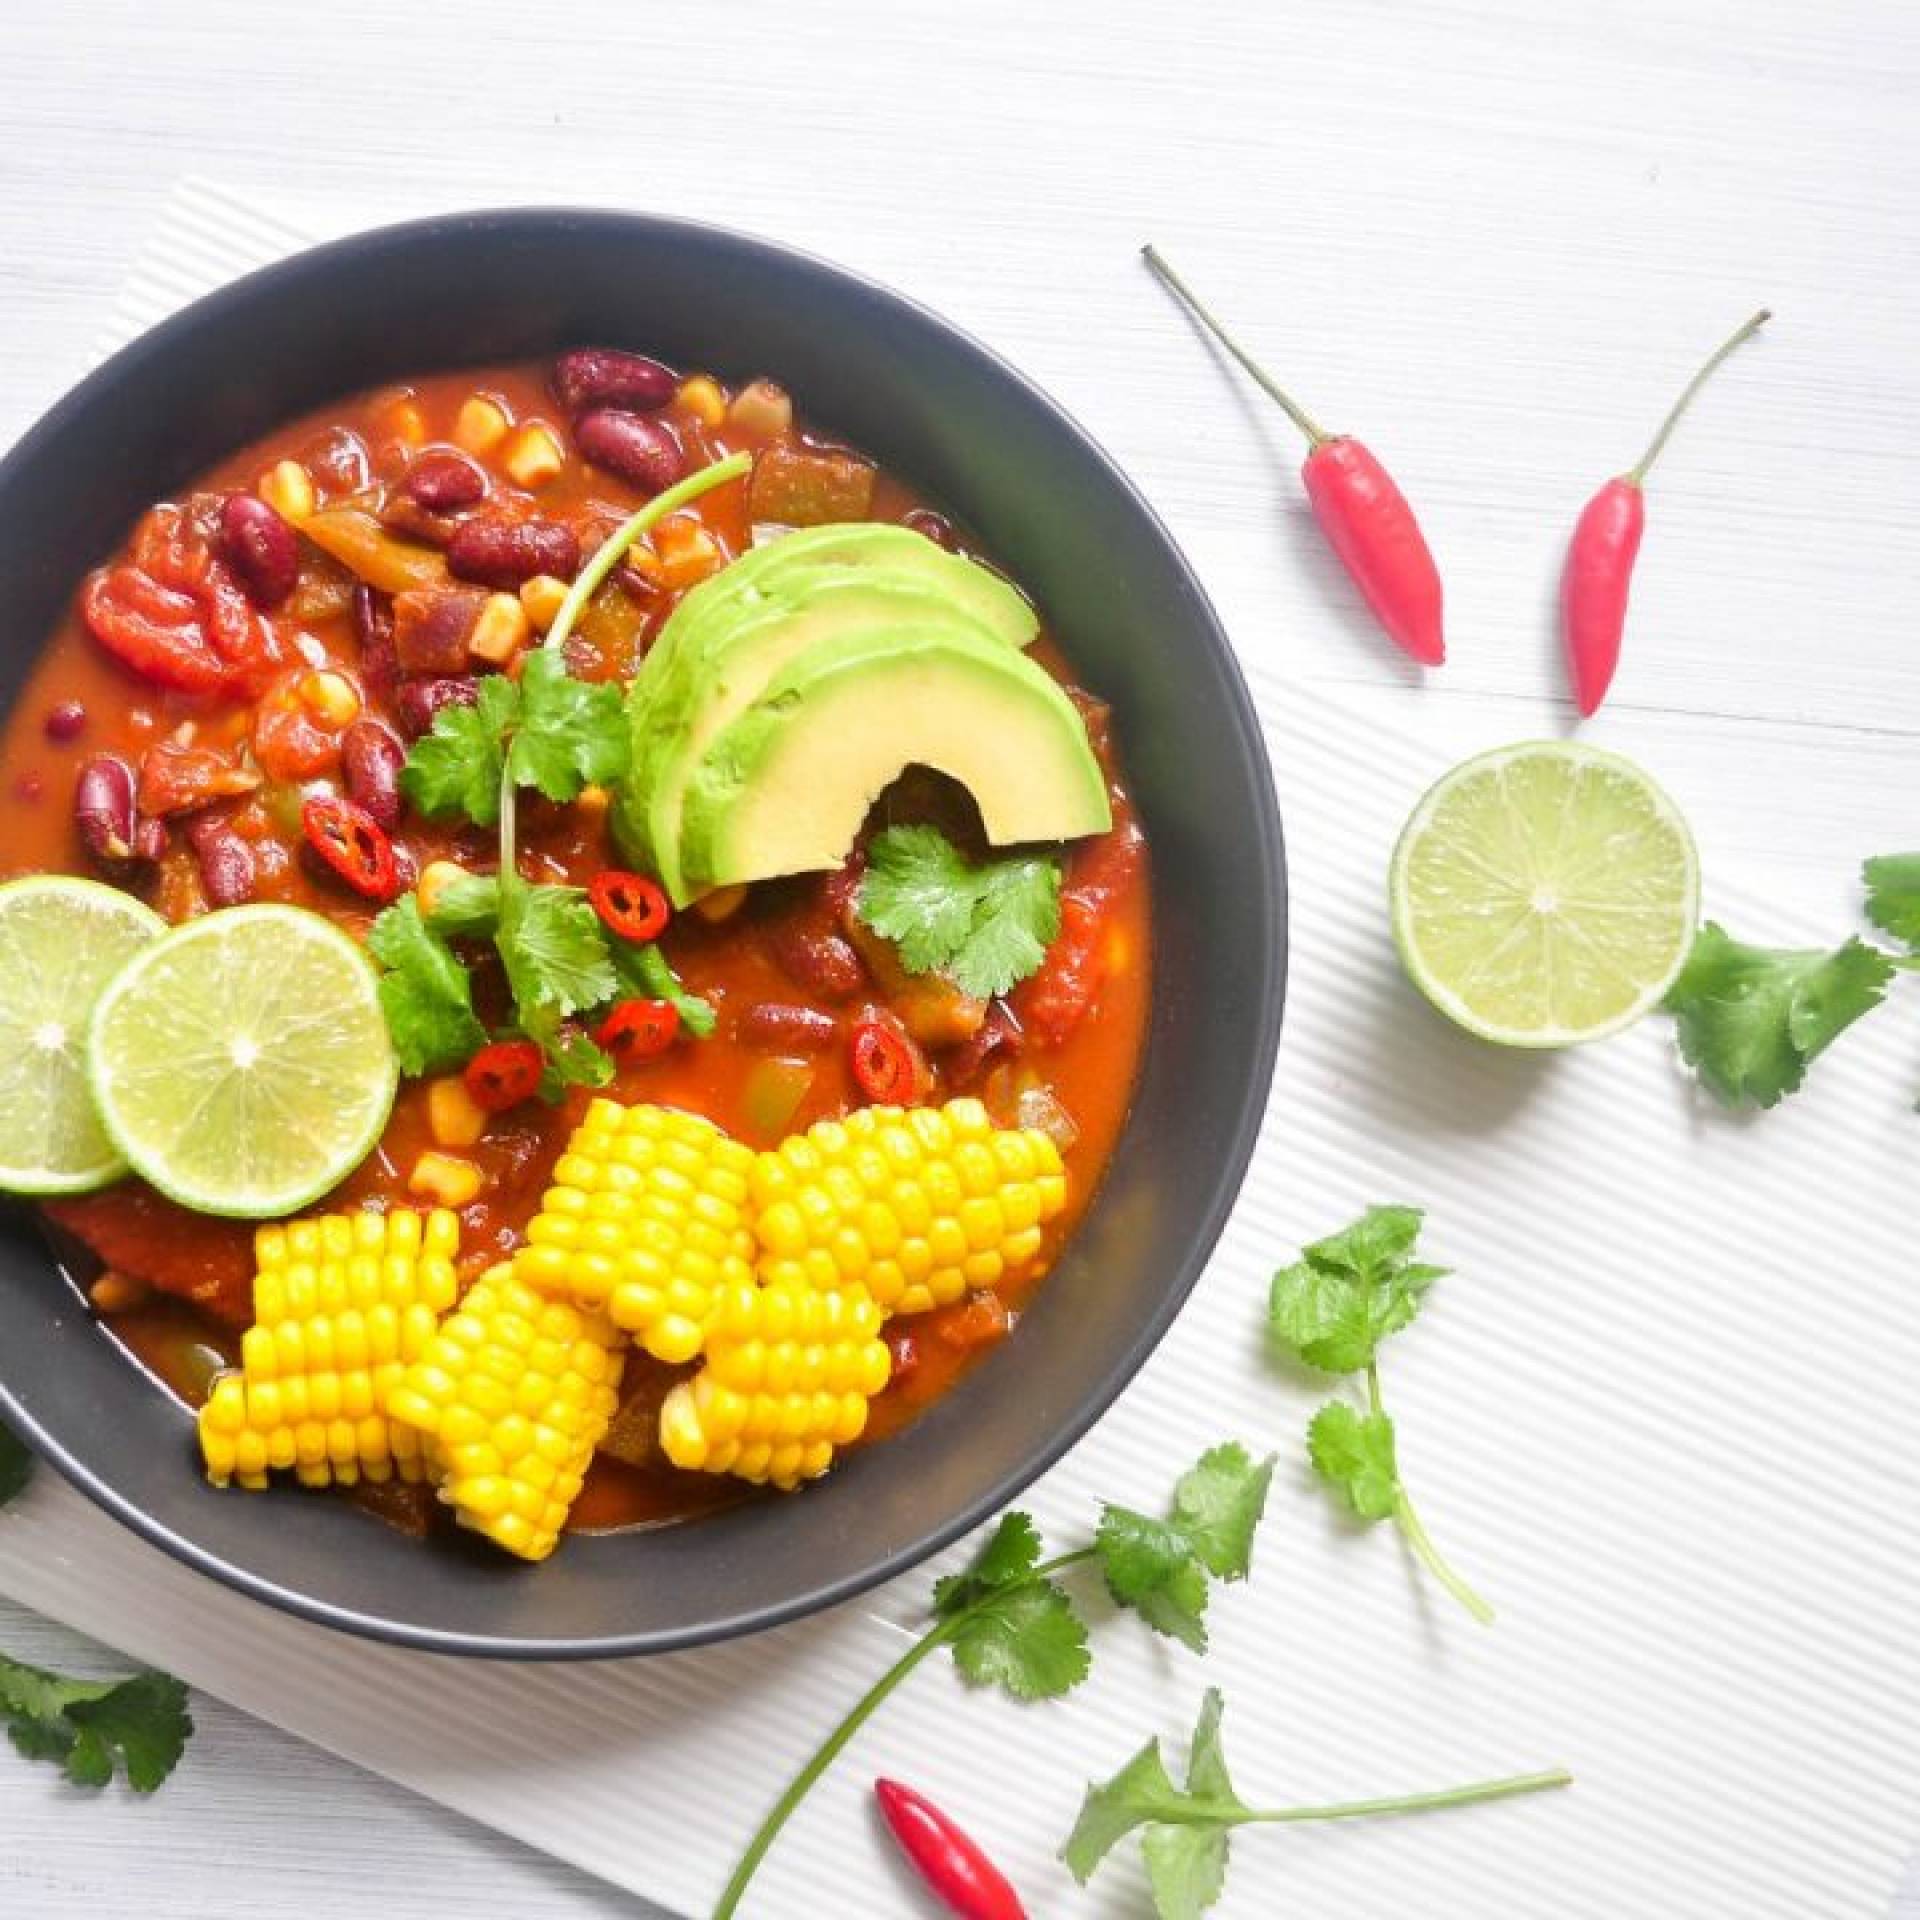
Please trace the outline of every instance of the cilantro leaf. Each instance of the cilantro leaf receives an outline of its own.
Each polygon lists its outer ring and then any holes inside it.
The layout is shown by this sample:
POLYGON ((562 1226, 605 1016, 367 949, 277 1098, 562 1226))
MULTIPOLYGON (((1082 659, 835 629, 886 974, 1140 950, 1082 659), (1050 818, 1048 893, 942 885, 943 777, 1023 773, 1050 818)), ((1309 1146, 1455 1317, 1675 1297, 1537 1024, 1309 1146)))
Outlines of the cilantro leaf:
POLYGON ((1330 1401, 1319 1410, 1308 1429, 1308 1451, 1314 1468, 1322 1480, 1342 1493, 1353 1513, 1369 1523, 1394 1516, 1401 1492, 1396 1458, 1394 1426, 1385 1412, 1363 1414, 1343 1401, 1330 1401))
POLYGON ((19 1494, 30 1481, 34 1464, 34 1456, 28 1447, 4 1425, 0 1423, 0 1506, 4 1506, 19 1494))
POLYGON ((1024 854, 995 858, 975 868, 936 827, 910 824, 887 829, 873 839, 856 904, 860 918, 899 948, 903 965, 912 973, 946 972, 963 992, 983 998, 1002 994, 1039 968, 1060 928, 1061 862, 1053 855, 1024 854))
POLYGON ((970 1565, 960 1573, 941 1578, 934 1587, 933 1606, 936 1614, 946 1618, 994 1591, 1027 1579, 1038 1565, 1042 1554, 1042 1539, 1032 1519, 1021 1510, 1008 1511, 970 1565))
POLYGON ((1249 1572, 1255 1532, 1263 1515, 1274 1466, 1273 1455, 1256 1464, 1243 1446, 1236 1442, 1212 1447, 1176 1486, 1173 1520, 1203 1566, 1214 1577, 1231 1581, 1242 1578, 1249 1572))
POLYGON ((470 975, 443 941, 421 918, 417 896, 410 894, 378 915, 368 935, 368 948, 384 968, 376 988, 401 1066, 409 1075, 440 1071, 462 1063, 486 1042, 486 1034, 472 1008, 470 975))
POLYGON ((1714 922, 1704 925, 1665 1004, 1676 1020, 1679 1049, 1710 1093, 1724 1105, 1771 1107, 1802 1084, 1807 1066, 1853 1022, 1880 1003, 1895 968, 1891 958, 1855 938, 1833 951, 1768 949, 1738 943, 1714 922))
POLYGON ((1084 1680, 1091 1666, 1086 1628, 1064 1591, 1051 1581, 1027 1580, 996 1589, 968 1613, 951 1642, 952 1657, 964 1678, 973 1685, 996 1685, 1017 1700, 1028 1701, 1058 1697, 1084 1680))
POLYGON ((562 803, 576 798, 584 786, 608 783, 627 771, 629 740, 621 688, 610 683, 591 683, 571 677, 559 650, 540 646, 525 654, 519 682, 519 724, 507 753, 507 770, 516 784, 535 787, 550 800, 562 803))
POLYGON ((613 997, 619 985, 608 949, 607 936, 589 901, 578 888, 519 883, 502 890, 499 924, 495 938, 524 1025, 536 1009, 550 1007, 565 1015, 598 1006, 613 997))
POLYGON ((1382 1340, 1409 1324, 1419 1311, 1425 1291, 1446 1269, 1413 1262, 1410 1257, 1424 1217, 1418 1208, 1376 1206, 1343 1232, 1305 1247, 1300 1261, 1274 1275, 1269 1302, 1269 1329, 1276 1343, 1313 1368, 1333 1374, 1356 1371, 1370 1365, 1382 1340))
POLYGON ((1209 1595, 1208 1577, 1186 1536, 1174 1526, 1120 1506, 1108 1505, 1103 1510, 1096 1541, 1110 1592, 1116 1601, 1135 1610, 1156 1631, 1176 1639, 1196 1653, 1206 1652, 1207 1638, 1203 1618, 1209 1595))
POLYGON ((1271 1457, 1257 1466, 1242 1446, 1230 1442, 1212 1449, 1177 1483, 1171 1516, 1164 1522, 1111 1503, 1104 1507, 1094 1545, 1113 1599, 1137 1611, 1152 1629, 1177 1639, 1197 1653, 1206 1651, 1207 1638, 1203 1620, 1210 1592, 1209 1576, 1237 1580, 1249 1570, 1255 1529, 1263 1513, 1274 1463, 1271 1457))
POLYGON ((118 1764, 135 1791, 149 1792, 161 1785, 176 1764, 193 1729, 182 1682, 160 1673, 145 1672, 119 1682, 80 1682, 0 1656, 0 1714, 6 1717, 10 1739, 24 1757, 58 1762, 74 1785, 97 1787, 109 1783, 118 1764))
POLYGON ((435 717, 431 731, 414 743, 401 774, 401 786, 408 799, 428 818, 460 813, 482 827, 499 820, 500 795, 506 761, 505 735, 519 720, 522 701, 517 683, 502 674, 482 677, 475 705, 443 707, 435 717))
POLYGON ((1867 892, 1866 914, 1870 922, 1914 950, 1920 950, 1920 852, 1873 857, 1864 862, 1862 876, 1867 892))
POLYGON ((1205 1695, 1190 1746, 1185 1789, 1177 1787, 1166 1770, 1157 1741, 1144 1746, 1112 1779, 1089 1787, 1078 1818, 1060 1857, 1083 1886, 1113 1847, 1135 1829, 1145 1827, 1143 1850, 1156 1911, 1165 1920, 1194 1920, 1217 1900, 1224 1885, 1230 1829, 1253 1815, 1233 1788, 1220 1740, 1223 1697, 1211 1688, 1205 1695))
POLYGON ((711 1003, 687 990, 658 946, 650 941, 637 946, 616 938, 609 943, 614 968, 619 977, 621 990, 640 997, 664 1000, 678 1009, 682 1029, 695 1038, 709 1038, 717 1024, 717 1015, 711 1003))
POLYGON ((521 1025, 526 1036, 540 1046, 544 1060, 538 1096, 550 1104, 560 1100, 569 1086, 603 1087, 610 1083, 615 1074, 614 1060, 586 1034, 564 1026, 559 1010, 551 1005, 528 1009, 521 1025))
POLYGON ((430 931, 448 939, 490 939, 498 927, 500 888, 496 875, 464 874, 440 888, 432 911, 423 916, 430 931))

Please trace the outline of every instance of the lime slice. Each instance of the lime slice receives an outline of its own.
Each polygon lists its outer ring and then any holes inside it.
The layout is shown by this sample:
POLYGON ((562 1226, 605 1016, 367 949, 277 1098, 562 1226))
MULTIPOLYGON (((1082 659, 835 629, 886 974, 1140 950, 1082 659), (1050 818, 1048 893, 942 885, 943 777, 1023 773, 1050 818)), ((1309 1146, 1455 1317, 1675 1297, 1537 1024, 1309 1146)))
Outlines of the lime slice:
POLYGON ((1393 854, 1390 885, 1393 934, 1409 976, 1435 1006, 1469 1031, 1504 1046, 1557 1048, 1594 1040, 1629 1026, 1660 1002, 1686 960, 1698 918, 1698 865, 1691 834, 1666 794, 1625 758, 1571 742, 1542 742, 1501 749, 1467 761, 1442 778, 1416 807, 1393 854))
POLYGON ((255 905, 211 913, 177 927, 137 954, 102 993, 90 1027, 90 1080, 101 1120, 132 1168, 173 1199, 198 1212, 253 1218, 292 1213, 338 1184, 372 1149, 390 1112, 398 1069, 378 997, 374 966, 350 937, 320 915, 282 905, 255 905))
POLYGON ((63 875, 36 875, 0 885, 0 1189, 37 1194, 72 1193, 102 1186, 128 1170, 97 1118, 87 1080, 85 1041, 89 1018, 101 990, 132 953, 164 932, 166 923, 142 903, 108 885, 63 875))

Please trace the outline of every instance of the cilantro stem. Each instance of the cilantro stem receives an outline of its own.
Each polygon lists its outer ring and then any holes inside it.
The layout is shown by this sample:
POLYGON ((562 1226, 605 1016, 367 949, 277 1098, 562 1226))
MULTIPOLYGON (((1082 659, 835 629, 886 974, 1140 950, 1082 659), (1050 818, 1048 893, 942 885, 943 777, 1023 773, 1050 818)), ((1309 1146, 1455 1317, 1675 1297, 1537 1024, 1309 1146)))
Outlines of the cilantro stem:
POLYGON ((1439 1810, 1571 1787, 1574 1776, 1563 1768, 1511 1776, 1436 1791, 1355 1801, 1268 1810, 1239 1809, 1235 1804, 1197 1799, 1186 1802, 1176 1811, 1155 1811, 1155 1823, 1171 1825, 1206 1825, 1289 1824, 1319 1822, 1439 1810))
MULTIPOLYGON (((1394 1520, 1412 1551, 1435 1579, 1482 1625, 1493 1624, 1495 1611, 1446 1561, 1428 1534, 1398 1474, 1396 1466, 1394 1520)), ((1384 1413, 1377 1362, 1368 1362, 1367 1381, 1370 1410, 1377 1417, 1384 1413)))
POLYGON ((652 498, 627 519, 590 557, 572 584, 543 642, 550 649, 563 645, 592 595, 598 590, 629 547, 662 518, 714 488, 746 474, 752 466, 752 455, 739 453, 694 472, 652 498))
POLYGON ((796 1773, 745 1848, 714 1909, 710 1920, 732 1920, 754 1875, 784 1827, 809 1792, 862 1727, 894 1691, 929 1655, 958 1636, 971 1619, 1014 1589, 1040 1583, 1059 1571, 1095 1558, 1097 1549, 1090 1546, 1059 1555, 1038 1565, 1020 1579, 994 1589, 969 1606, 935 1622, 868 1689, 796 1773))

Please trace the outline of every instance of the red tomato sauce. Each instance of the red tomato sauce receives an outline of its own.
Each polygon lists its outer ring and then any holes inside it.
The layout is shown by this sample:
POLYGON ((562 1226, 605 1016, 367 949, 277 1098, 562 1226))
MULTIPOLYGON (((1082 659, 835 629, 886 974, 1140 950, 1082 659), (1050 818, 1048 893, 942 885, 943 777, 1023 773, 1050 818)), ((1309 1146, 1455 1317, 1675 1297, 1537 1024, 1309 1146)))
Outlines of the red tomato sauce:
MULTIPOLYGON (((300 841, 303 798, 342 786, 340 686, 312 690, 316 672, 338 677, 357 716, 381 720, 405 741, 405 681, 369 655, 352 572, 303 538, 292 592, 245 624, 205 559, 225 500, 290 460, 306 472, 321 509, 344 508, 431 560, 463 516, 421 511, 404 484, 423 448, 455 444, 478 395, 518 427, 543 422, 565 464, 538 485, 517 485, 503 445, 464 445, 489 490, 481 511, 570 528, 582 558, 649 493, 582 459, 539 365, 428 376, 326 407, 230 457, 140 525, 106 567, 145 566, 169 598, 113 573, 107 621, 145 605, 154 616, 135 638, 241 622, 227 684, 162 685, 107 649, 75 609, 52 638, 0 734, 0 784, 11 808, 0 877, 49 870, 99 874, 131 888, 173 922, 229 902, 200 829, 236 835, 251 856, 250 896, 314 908, 362 938, 379 908, 314 861, 300 841), (75 812, 81 770, 99 755, 116 755, 138 774, 142 806, 167 810, 160 857, 102 865, 75 812)), ((886 946, 852 922, 848 874, 760 883, 714 918, 696 908, 675 916, 660 944, 687 986, 718 1010, 718 1030, 623 1068, 609 1094, 693 1109, 755 1147, 861 1104, 847 1039, 856 1021, 879 1015, 915 1037, 928 1065, 927 1100, 976 1093, 1003 1125, 1042 1120, 1064 1140, 1070 1199, 1036 1267, 986 1294, 889 1325, 896 1375, 875 1406, 865 1445, 911 1420, 1016 1327, 1021 1309, 1094 1194, 1125 1121, 1147 1021, 1152 953, 1146 851, 1102 706, 1077 688, 1066 656, 1045 634, 1033 655, 1075 695, 1111 785, 1114 829, 1068 850, 1062 935, 1040 973, 988 1007, 904 974, 886 946)), ((755 519, 856 518, 909 522, 957 551, 974 552, 963 534, 892 476, 783 417, 780 405, 692 381, 660 415, 683 443, 688 469, 741 449, 767 455, 755 477, 708 492, 597 592, 566 651, 581 677, 629 679, 682 591, 753 542, 755 519), (755 493, 763 474, 776 476, 780 498, 755 493)), ((251 1227, 187 1213, 135 1181, 45 1208, 60 1243, 80 1242, 101 1321, 168 1390, 196 1405, 249 1317, 251 1227)), ((556 1107, 530 1102, 493 1117, 479 1145, 450 1149, 480 1168, 480 1193, 461 1209, 463 1279, 515 1248, 587 1094, 578 1090, 556 1107)), ((620 1419, 630 1459, 601 1455, 571 1521, 580 1530, 685 1519, 737 1496, 735 1482, 670 1469, 644 1438, 661 1394, 681 1373, 634 1353, 620 1419)), ((620 860, 601 808, 521 797, 522 870, 580 886, 620 860)), ((321 1205, 424 1204, 407 1178, 433 1140, 427 1082, 407 1080, 375 1153, 321 1205)), ((491 866, 492 834, 405 811, 392 838, 414 874, 440 858, 491 866)), ((926 818, 978 843, 971 801, 937 777, 911 772, 881 800, 873 823, 926 818)), ((403 1526, 427 1524, 416 1489, 370 1489, 364 1503, 403 1526)))

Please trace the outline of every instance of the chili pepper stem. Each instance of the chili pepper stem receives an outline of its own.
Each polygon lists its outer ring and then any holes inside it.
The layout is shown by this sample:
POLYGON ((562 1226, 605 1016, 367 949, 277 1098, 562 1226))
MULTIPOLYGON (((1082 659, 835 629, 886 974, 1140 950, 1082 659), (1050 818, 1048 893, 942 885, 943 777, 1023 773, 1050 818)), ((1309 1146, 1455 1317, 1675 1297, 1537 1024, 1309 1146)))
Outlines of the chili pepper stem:
MULTIPOLYGON (((935 1623, 874 1683, 802 1766, 753 1835, 721 1894, 710 1920, 733 1920, 751 1880, 783 1828, 813 1786, 888 1697, 931 1653, 955 1637, 975 1613, 1007 1590, 1000 1587, 973 1605, 935 1623)), ((1035 1567, 1018 1585, 1032 1584, 1094 1557, 1096 1549, 1088 1547, 1062 1554, 1035 1567)))
POLYGON ((1667 414, 1642 457, 1623 477, 1636 487, 1644 484, 1645 477, 1663 450, 1672 432, 1700 389, 1725 359, 1754 334, 1771 318, 1771 310, 1763 308, 1755 313, 1718 347, 1693 376, 1667 414))
POLYGON ((1331 438, 1283 388, 1246 352, 1151 243, 1142 247, 1142 257, 1148 267, 1249 375, 1289 416, 1315 449, 1331 438))

